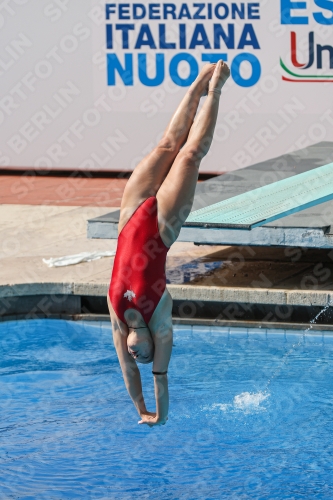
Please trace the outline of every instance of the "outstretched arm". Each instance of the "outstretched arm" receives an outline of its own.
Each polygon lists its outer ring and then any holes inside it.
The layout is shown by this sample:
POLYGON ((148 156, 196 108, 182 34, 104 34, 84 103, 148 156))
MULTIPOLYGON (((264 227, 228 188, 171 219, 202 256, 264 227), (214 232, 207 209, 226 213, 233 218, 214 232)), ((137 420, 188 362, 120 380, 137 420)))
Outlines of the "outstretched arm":
POLYGON ((154 381, 156 405, 156 417, 146 416, 138 423, 146 423, 149 425, 161 425, 165 424, 168 417, 169 402, 168 379, 167 372, 172 350, 173 340, 172 318, 171 314, 172 306, 172 300, 169 293, 166 289, 149 323, 149 327, 154 341, 155 349, 152 371, 155 372, 154 377, 154 381))
POLYGON ((154 376, 154 382, 156 406, 156 415, 154 416, 147 414, 144 415, 139 423, 141 424, 156 425, 164 425, 168 418, 169 403, 168 380, 167 370, 171 355, 173 339, 172 327, 164 332, 158 332, 153 335, 155 346, 155 350, 153 366, 154 376))
POLYGON ((127 340, 128 330, 126 333, 126 325, 120 325, 115 316, 108 296, 107 298, 110 312, 114 345, 117 353, 123 376, 126 388, 141 418, 146 415, 153 415, 147 411, 143 396, 140 372, 135 361, 128 352, 127 347, 127 340))
POLYGON ((127 351, 127 340, 121 332, 113 327, 113 339, 115 347, 117 353, 123 376, 126 388, 140 416, 144 416, 147 412, 142 391, 141 376, 135 360, 131 357, 127 351))

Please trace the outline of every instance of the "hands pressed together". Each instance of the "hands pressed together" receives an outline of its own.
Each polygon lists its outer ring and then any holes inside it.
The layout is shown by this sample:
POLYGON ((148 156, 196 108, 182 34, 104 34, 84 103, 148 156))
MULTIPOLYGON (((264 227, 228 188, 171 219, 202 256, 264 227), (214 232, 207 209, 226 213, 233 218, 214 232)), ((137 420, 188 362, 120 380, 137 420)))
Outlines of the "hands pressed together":
POLYGON ((137 423, 140 424, 146 424, 150 427, 164 425, 168 419, 168 417, 162 418, 158 417, 155 412, 148 412, 140 414, 141 418, 141 420, 137 423))

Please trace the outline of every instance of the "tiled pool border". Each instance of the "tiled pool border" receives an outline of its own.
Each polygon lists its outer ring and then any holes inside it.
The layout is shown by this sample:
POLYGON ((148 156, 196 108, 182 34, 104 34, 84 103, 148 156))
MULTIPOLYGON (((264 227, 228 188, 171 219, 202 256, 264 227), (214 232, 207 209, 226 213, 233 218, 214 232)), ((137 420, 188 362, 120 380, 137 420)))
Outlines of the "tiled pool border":
MULTIPOLYGON (((204 301, 219 302, 263 304, 301 306, 324 306, 333 301, 333 290, 300 290, 296 289, 292 290, 284 289, 233 287, 202 286, 192 285, 168 285, 167 287, 171 294, 173 300, 204 301)), ((30 295, 50 295, 60 294, 76 296, 82 296, 86 295, 100 297, 106 296, 109 287, 109 283, 101 284, 91 283, 59 282, 61 283, 52 282, 36 283, 26 283, 8 284, 0 285, 0 298, 25 296, 30 295)))
MULTIPOLYGON (((0 321, 9 321, 21 319, 48 318, 79 320, 94 320, 109 321, 109 316, 97 308, 89 310, 81 305, 86 297, 92 298, 96 301, 103 302, 108 290, 108 284, 101 285, 92 283, 48 283, 34 283, 10 285, 0 285, 0 321)), ((249 289, 214 287, 202 287, 179 285, 169 285, 168 288, 175 302, 202 304, 207 308, 215 304, 237 304, 244 303, 254 307, 261 306, 274 307, 280 305, 284 306, 299 307, 305 310, 312 308, 322 308, 329 305, 333 299, 333 292, 320 290, 313 291, 305 290, 249 289)), ((245 319, 218 319, 203 315, 193 318, 183 317, 180 313, 174 319, 174 325, 181 325, 231 327, 266 329, 289 330, 306 330, 310 324, 302 318, 293 318, 293 322, 283 321, 266 321, 259 318, 245 319)), ((316 325, 316 331, 333 331, 333 324, 327 323, 316 325)))
MULTIPOLYGON (((207 328, 221 329, 232 330, 234 335, 238 335, 237 331, 240 330, 239 335, 244 335, 244 330, 251 330, 251 336, 254 329, 259 335, 263 335, 263 332, 269 331, 271 336, 275 332, 280 335, 284 332, 306 331, 310 328, 308 323, 265 323, 258 321, 234 321, 214 320, 198 318, 177 318, 173 317, 173 327, 178 330, 191 328, 198 333, 203 330, 207 333, 207 328)), ((26 314, 16 314, 0 317, 0 323, 8 321, 16 321, 40 319, 61 319, 71 321, 82 321, 91 322, 96 321, 110 323, 110 317, 106 314, 50 314, 38 313, 30 316, 26 314)), ((306 335, 312 335, 319 336, 326 332, 328 334, 333 335, 333 325, 323 324, 314 324, 306 335)))

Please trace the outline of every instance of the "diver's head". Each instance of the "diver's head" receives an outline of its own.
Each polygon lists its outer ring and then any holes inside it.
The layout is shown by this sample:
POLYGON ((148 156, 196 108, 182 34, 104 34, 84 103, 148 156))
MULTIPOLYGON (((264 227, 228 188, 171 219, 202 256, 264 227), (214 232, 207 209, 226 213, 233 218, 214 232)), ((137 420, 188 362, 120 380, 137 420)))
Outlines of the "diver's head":
POLYGON ((129 334, 127 338, 127 345, 129 354, 138 362, 146 364, 153 361, 154 353, 154 343, 148 327, 129 327, 129 334))

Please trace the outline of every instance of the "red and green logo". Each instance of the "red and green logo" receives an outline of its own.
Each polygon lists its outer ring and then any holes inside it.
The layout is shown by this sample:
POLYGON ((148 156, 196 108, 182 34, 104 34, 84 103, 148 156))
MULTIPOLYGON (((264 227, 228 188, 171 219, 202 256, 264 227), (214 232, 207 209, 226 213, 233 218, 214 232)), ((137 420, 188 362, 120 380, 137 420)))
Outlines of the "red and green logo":
POLYGON ((291 62, 293 66, 293 70, 289 69, 280 57, 280 65, 285 73, 282 77, 283 81, 296 82, 333 82, 333 71, 329 74, 326 74, 328 70, 323 70, 323 62, 327 63, 328 60, 330 70, 333 70, 333 50, 333 46, 316 44, 315 41, 314 32, 309 32, 308 57, 306 62, 300 62, 297 55, 297 47, 296 32, 291 32, 291 62), (304 74, 298 72, 310 69, 311 67, 312 71, 303 73, 304 74), (294 68, 298 68, 295 71, 294 68))

